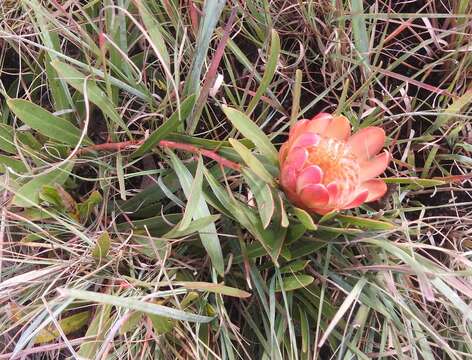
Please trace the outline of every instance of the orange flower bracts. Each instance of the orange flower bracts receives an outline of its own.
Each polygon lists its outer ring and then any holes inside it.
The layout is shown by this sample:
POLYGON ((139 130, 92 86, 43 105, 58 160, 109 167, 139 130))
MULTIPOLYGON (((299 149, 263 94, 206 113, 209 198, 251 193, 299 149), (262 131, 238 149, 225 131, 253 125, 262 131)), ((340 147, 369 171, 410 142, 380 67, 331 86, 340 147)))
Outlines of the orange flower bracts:
POLYGON ((359 206, 363 203, 377 200, 386 193, 387 187, 383 180, 375 178, 384 172, 388 165, 391 156, 387 150, 377 154, 382 150, 385 140, 385 131, 378 127, 366 127, 351 136, 351 127, 347 118, 343 116, 334 116, 322 112, 310 120, 299 120, 290 131, 288 140, 282 146, 279 153, 281 185, 289 199, 297 206, 312 212, 320 214, 325 214, 333 210, 349 209, 359 206))

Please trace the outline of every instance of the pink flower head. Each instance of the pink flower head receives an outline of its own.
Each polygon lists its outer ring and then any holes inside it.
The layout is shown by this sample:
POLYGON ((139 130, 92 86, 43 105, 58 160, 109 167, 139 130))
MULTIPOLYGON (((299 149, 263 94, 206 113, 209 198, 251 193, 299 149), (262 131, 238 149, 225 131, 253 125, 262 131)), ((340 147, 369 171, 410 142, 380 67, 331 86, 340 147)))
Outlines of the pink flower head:
POLYGON ((282 145, 279 153, 281 185, 289 199, 297 206, 312 212, 320 214, 325 214, 333 210, 349 209, 359 206, 363 203, 377 200, 385 194, 387 187, 383 180, 375 178, 385 171, 390 160, 390 153, 385 150, 379 154, 385 143, 385 131, 379 127, 366 127, 351 136, 351 127, 347 118, 343 116, 333 116, 327 113, 321 113, 310 120, 305 119, 297 122, 290 131, 288 140, 282 145))

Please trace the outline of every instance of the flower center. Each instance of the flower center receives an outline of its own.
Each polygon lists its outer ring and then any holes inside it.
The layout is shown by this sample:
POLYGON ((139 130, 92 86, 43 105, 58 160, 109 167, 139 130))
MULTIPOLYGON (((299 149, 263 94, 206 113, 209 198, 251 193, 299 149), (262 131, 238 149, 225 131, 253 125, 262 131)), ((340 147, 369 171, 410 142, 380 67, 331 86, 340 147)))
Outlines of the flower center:
POLYGON ((352 197, 356 189, 359 185, 359 177, 360 167, 353 154, 349 150, 349 146, 343 141, 322 137, 318 145, 308 148, 309 155, 308 160, 309 163, 320 167, 323 171, 323 184, 327 185, 334 182, 338 188, 338 193, 335 199, 330 200, 330 205, 341 204, 352 197))

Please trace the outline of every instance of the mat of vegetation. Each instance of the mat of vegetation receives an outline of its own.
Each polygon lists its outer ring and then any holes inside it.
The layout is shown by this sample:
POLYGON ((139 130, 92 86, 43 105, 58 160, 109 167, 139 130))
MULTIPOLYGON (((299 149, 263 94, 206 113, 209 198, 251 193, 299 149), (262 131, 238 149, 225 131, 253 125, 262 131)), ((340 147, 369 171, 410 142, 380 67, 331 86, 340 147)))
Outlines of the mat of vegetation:
POLYGON ((472 6, 468 0, 319 0, 303 1, 185 0, 2 0, 0 8, 0 359, 464 359, 472 357, 472 199, 471 195, 472 141, 472 6), (370 125, 384 128, 392 160, 384 176, 389 190, 380 200, 354 209, 317 216, 292 206, 279 186, 278 150, 295 122, 321 112, 345 115, 355 131, 370 125))

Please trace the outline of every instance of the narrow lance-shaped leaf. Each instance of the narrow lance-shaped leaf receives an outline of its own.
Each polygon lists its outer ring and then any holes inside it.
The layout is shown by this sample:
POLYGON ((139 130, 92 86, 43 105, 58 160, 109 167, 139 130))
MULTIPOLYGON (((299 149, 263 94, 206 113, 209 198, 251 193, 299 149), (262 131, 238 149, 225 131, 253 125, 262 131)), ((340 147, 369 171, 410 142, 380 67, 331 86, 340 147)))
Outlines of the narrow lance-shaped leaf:
POLYGON ((283 278, 282 283, 282 284, 277 283, 275 290, 276 292, 287 291, 293 291, 302 288, 306 287, 314 281, 314 278, 311 276, 303 274, 299 275, 297 275, 287 276, 283 278))
MULTIPOLYGON (((212 261, 213 265, 219 274, 223 276, 224 270, 224 261, 221 247, 217 233, 215 224, 211 222, 211 224, 201 229, 199 233, 201 241, 212 261)), ((168 151, 173 167, 176 172, 185 195, 188 200, 190 198, 193 178, 190 172, 173 152, 168 151)), ((211 215, 204 197, 200 197, 198 204, 193 210, 193 219, 196 220, 203 217, 207 217, 211 215)))
POLYGON ((227 286, 220 284, 211 283, 203 282, 188 282, 182 281, 184 282, 174 282, 173 284, 182 286, 187 289, 205 291, 224 295, 229 296, 241 298, 246 298, 251 296, 251 294, 245 291, 232 287, 227 286))
POLYGON ((118 126, 125 130, 130 138, 133 138, 126 124, 116 110, 112 102, 108 97, 93 80, 71 66, 58 60, 53 60, 51 64, 60 76, 70 85, 83 94, 84 90, 84 82, 87 81, 86 88, 88 99, 93 103, 112 121, 118 126))
POLYGON ((337 312, 333 318, 332 318, 318 345, 320 348, 328 338, 328 337, 335 328, 338 323, 343 317, 345 313, 350 309, 357 300, 362 290, 367 282, 366 278, 361 278, 356 284, 340 306, 337 312))
POLYGON ((269 184, 274 184, 274 180, 271 174, 266 170, 264 166, 251 152, 251 151, 238 141, 238 140, 230 138, 229 141, 232 146, 241 157, 246 164, 256 175, 269 184))
POLYGON ((316 230, 317 226, 314 222, 312 216, 304 210, 296 207, 293 208, 295 215, 300 222, 304 225, 306 229, 311 230, 316 230))
POLYGON ((193 221, 183 230, 180 230, 180 223, 176 225, 173 229, 163 235, 162 234, 162 238, 167 239, 171 239, 175 238, 184 237, 192 234, 201 230, 215 222, 220 218, 220 215, 210 215, 212 216, 203 217, 193 221))
POLYGON ((91 359, 101 345, 112 323, 112 319, 110 315, 113 306, 107 305, 103 305, 98 307, 91 322, 90 323, 87 328, 87 332, 85 333, 85 337, 91 339, 88 341, 84 341, 80 347, 78 353, 78 355, 86 359, 90 358, 91 359))
POLYGON ((72 297, 78 299, 112 305, 114 306, 126 308, 130 310, 135 310, 143 312, 147 314, 153 314, 162 316, 168 318, 184 321, 205 323, 210 321, 214 318, 206 316, 198 315, 187 312, 169 307, 151 303, 132 298, 110 295, 91 291, 61 288, 57 291, 63 296, 72 297))
POLYGON ((195 212, 201 203, 202 194, 203 172, 203 161, 200 156, 198 163, 197 169, 188 195, 186 194, 188 200, 185 209, 184 215, 180 223, 179 230, 185 230, 190 224, 193 218, 198 219, 198 216, 195 216, 195 212))
MULTIPOLYGON (((88 322, 91 315, 91 311, 83 311, 64 318, 58 321, 58 323, 61 328, 63 333, 67 335, 77 331, 84 327, 88 322)), ((59 330, 52 324, 47 327, 41 330, 35 338, 34 341, 35 344, 41 344, 53 341, 60 336, 59 330)))
POLYGON ((241 225, 251 232, 264 248, 266 252, 270 255, 275 264, 278 265, 277 259, 280 254, 285 237, 286 237, 287 229, 274 224, 274 226, 269 226, 265 230, 260 218, 251 208, 235 199, 230 197, 222 186, 218 182, 210 172, 205 167, 204 172, 205 176, 213 192, 221 203, 238 221, 241 225))
MULTIPOLYGON (((71 161, 63 166, 46 174, 35 177, 17 190, 12 202, 14 205, 24 207, 29 207, 33 206, 39 202, 39 194, 44 185, 56 184, 61 185, 66 181, 69 176, 75 162, 71 161)), ((67 120, 61 120, 65 122, 67 120)))
POLYGON ((337 215, 337 219, 342 223, 353 225, 370 230, 391 230, 395 228, 394 224, 384 221, 374 219, 370 219, 361 217, 344 215, 337 215))
POLYGON ((28 170, 24 163, 20 160, 15 159, 11 157, 4 155, 0 155, 0 173, 2 173, 6 172, 6 168, 10 168, 14 171, 18 173, 23 173, 27 171, 28 170))
MULTIPOLYGON (((50 66, 50 61, 57 57, 56 53, 53 51, 46 51, 44 58, 45 71, 46 73, 50 92, 54 101, 55 110, 58 111, 74 108, 72 98, 66 83, 56 75, 56 71, 50 66)), ((61 44, 58 32, 51 30, 54 27, 48 19, 49 14, 48 9, 42 6, 38 0, 32 0, 23 3, 32 8, 36 21, 31 23, 38 27, 37 31, 42 40, 43 44, 49 49, 57 51, 61 51, 61 44)), ((71 119, 70 114, 65 116, 66 119, 71 119)))
POLYGON ((254 195, 259 212, 262 223, 264 229, 268 227, 273 215, 274 215, 275 207, 274 197, 270 188, 269 185, 262 181, 257 177, 249 170, 245 169, 243 172, 244 177, 254 195))
POLYGON ((4 151, 4 152, 12 154, 16 154, 17 152, 13 139, 13 128, 6 124, 1 124, 0 122, 0 150, 4 151))
POLYGON ((247 115, 238 110, 225 106, 223 106, 223 110, 226 115, 236 129, 241 132, 244 136, 253 142, 261 153, 276 166, 278 163, 278 152, 265 133, 260 129, 258 125, 253 122, 247 115))
MULTIPOLYGON (((81 130, 76 127, 69 122, 52 114, 48 111, 37 105, 29 101, 21 99, 8 99, 7 103, 9 107, 18 118, 27 125, 45 136, 71 146, 76 146, 80 139, 81 135, 81 130)), ((84 144, 91 144, 90 140, 84 137, 84 144)))

